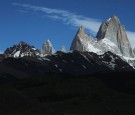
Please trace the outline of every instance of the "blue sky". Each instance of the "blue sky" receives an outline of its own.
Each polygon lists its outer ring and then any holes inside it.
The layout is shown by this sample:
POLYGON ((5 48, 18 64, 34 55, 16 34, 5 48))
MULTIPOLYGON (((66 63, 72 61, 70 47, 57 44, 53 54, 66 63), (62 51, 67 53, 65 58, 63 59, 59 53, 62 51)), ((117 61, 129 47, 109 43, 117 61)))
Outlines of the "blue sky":
POLYGON ((135 22, 135 17, 134 13, 135 9, 134 4, 135 6, 135 1, 133 0, 123 0, 125 1, 119 0, 0 0, 0 51, 2 51, 3 52, 6 48, 18 43, 21 41, 25 41, 32 45, 33 45, 39 49, 41 49, 42 44, 47 40, 48 40, 49 38, 53 45, 56 50, 60 50, 62 45, 65 45, 67 50, 69 50, 72 41, 74 37, 79 26, 82 25, 86 28, 87 32, 93 35, 95 35, 101 23, 101 22, 106 20, 113 15, 117 15, 119 18, 121 22, 125 27, 127 31, 128 35, 129 38, 133 47, 135 47, 135 27, 134 20, 135 22))

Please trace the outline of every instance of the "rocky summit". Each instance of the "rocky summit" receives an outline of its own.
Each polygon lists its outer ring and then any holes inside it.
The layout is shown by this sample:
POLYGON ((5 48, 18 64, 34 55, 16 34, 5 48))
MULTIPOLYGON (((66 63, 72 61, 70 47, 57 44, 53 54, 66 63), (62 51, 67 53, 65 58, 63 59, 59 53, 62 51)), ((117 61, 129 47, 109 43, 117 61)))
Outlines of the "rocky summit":
POLYGON ((53 47, 51 42, 49 41, 51 40, 47 40, 44 44, 43 42, 42 49, 42 53, 43 55, 50 54, 54 54, 55 53, 55 49, 53 47))
MULTIPOLYGON (((94 42, 94 41, 93 37, 86 34, 84 30, 84 28, 82 25, 77 32, 77 34, 76 34, 74 39, 71 45, 70 50, 73 51, 75 50, 83 52, 88 51, 92 51, 93 50, 93 52, 97 49, 96 48, 91 49, 89 48, 90 46, 89 42, 92 42, 90 43, 94 42), (96 49, 94 50, 92 49, 96 49)), ((98 51, 100 51, 99 49, 98 51)))
POLYGON ((50 41, 48 40, 42 45, 42 49, 41 51, 30 45, 25 42, 21 42, 18 44, 6 49, 4 54, 0 54, 0 115, 134 115, 135 113, 135 69, 135 60, 133 53, 135 53, 135 48, 133 51, 128 40, 124 27, 120 23, 119 19, 115 15, 106 21, 102 23, 96 38, 86 34, 84 30, 83 26, 80 27, 72 43, 71 48, 71 52, 67 52, 63 45, 61 51, 55 51, 50 41))
MULTIPOLYGON (((97 33, 96 38, 92 37, 92 36, 87 34, 83 26, 80 27, 75 36, 72 43, 70 49, 72 54, 75 51, 77 51, 81 53, 85 52, 89 53, 93 53, 99 57, 105 57, 109 54, 106 52, 109 52, 110 57, 113 57, 113 55, 117 55, 117 57, 120 57, 123 61, 127 63, 134 68, 135 68, 135 57, 134 59, 135 50, 132 49, 125 30, 117 16, 113 16, 106 21, 102 23, 97 33)), ((43 59, 49 55, 52 57, 54 57, 54 55, 58 56, 56 53, 55 49, 54 49, 52 44, 49 39, 42 45, 41 51, 37 49, 33 46, 28 44, 27 43, 22 41, 17 45, 13 45, 13 47, 7 48, 4 53, 0 55, 0 60, 2 60, 5 58, 11 57, 18 58, 26 56, 31 56, 31 57, 43 59)), ((120 66, 119 62, 117 63, 114 62, 117 60, 112 59, 112 62, 108 62, 107 60, 109 59, 106 58, 104 61, 94 57, 91 57, 96 59, 95 62, 102 62, 102 68, 104 64, 105 65, 110 69, 115 70, 117 69, 115 68, 120 66)), ((62 46, 61 52, 66 53, 66 51, 65 46, 62 46)), ((56 60, 50 61, 57 64, 56 60)), ((87 64, 83 64, 84 67, 87 64)), ((92 66, 91 64, 89 68, 92 66)), ((66 64, 65 67, 67 68, 66 64)), ((85 56, 86 58, 88 57, 86 56, 85 56)), ((68 68, 69 69, 73 67, 68 68)), ((122 68, 125 69, 125 67, 122 68)), ((80 62, 75 62, 78 63, 80 62)))
POLYGON ((70 50, 77 50, 82 52, 87 51, 96 53, 101 54, 106 53, 104 52, 110 51, 115 54, 120 55, 127 57, 133 58, 134 56, 133 51, 131 47, 130 43, 127 37, 126 32, 124 28, 121 24, 117 16, 113 16, 106 21, 102 23, 96 36, 96 38, 94 38, 88 35, 84 32, 84 28, 81 26, 78 31, 72 43, 70 50))
POLYGON ((40 55, 40 51, 33 46, 26 43, 27 42, 21 41, 20 43, 12 46, 13 47, 8 48, 4 51, 4 55, 6 58, 9 57, 15 57, 13 58, 19 57, 30 56, 34 57, 38 57, 40 55))
POLYGON ((105 38, 115 44, 115 47, 113 49, 114 51, 113 52, 117 54, 117 53, 127 57, 134 57, 132 49, 126 33, 125 29, 121 24, 117 16, 112 16, 112 17, 107 20, 107 21, 102 23, 102 25, 101 25, 96 37, 98 41, 103 39, 105 38))

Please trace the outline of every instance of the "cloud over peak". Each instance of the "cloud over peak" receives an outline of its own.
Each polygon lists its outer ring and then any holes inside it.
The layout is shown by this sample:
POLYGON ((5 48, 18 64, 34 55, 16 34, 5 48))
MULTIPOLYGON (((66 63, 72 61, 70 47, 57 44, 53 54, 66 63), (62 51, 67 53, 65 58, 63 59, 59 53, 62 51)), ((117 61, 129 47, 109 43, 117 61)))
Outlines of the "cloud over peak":
MULTIPOLYGON (((76 27, 80 27, 81 25, 85 27, 84 28, 88 30, 92 35, 96 35, 97 31, 98 31, 101 24, 102 23, 101 20, 89 18, 82 15, 79 15, 75 13, 73 13, 67 10, 55 9, 43 7, 35 6, 27 4, 13 3, 12 4, 12 5, 17 6, 23 7, 25 11, 21 10, 20 12, 22 11, 24 13, 28 11, 38 12, 42 12, 46 17, 57 20, 61 20, 64 24, 66 24, 76 27)), ((135 47, 135 32, 127 31, 127 35, 131 44, 134 49, 135 47)))
POLYGON ((98 30, 101 23, 101 21, 95 19, 89 18, 86 17, 81 15, 77 15, 76 13, 71 13, 71 12, 66 10, 54 9, 43 7, 35 6, 26 4, 12 3, 12 5, 24 7, 22 8, 25 8, 25 10, 31 10, 37 12, 41 12, 47 15, 44 16, 46 16, 53 19, 60 20, 65 24, 69 24, 75 27, 80 27, 82 24, 85 28, 85 29, 89 30, 92 34, 96 34, 98 30))

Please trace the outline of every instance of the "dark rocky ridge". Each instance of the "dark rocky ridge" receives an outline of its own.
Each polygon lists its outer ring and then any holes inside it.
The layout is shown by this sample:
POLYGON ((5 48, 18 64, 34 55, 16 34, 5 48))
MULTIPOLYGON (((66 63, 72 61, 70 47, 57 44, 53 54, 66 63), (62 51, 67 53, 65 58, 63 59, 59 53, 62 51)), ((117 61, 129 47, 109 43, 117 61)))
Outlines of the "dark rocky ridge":
POLYGON ((47 73, 58 74, 77 75, 89 75, 97 73, 102 73, 119 72, 123 72, 127 71, 128 72, 132 72, 134 71, 132 67, 127 63, 117 56, 110 52, 106 52, 105 54, 101 55, 100 56, 94 53, 86 52, 81 52, 75 51, 71 53, 69 53, 57 52, 57 53, 53 55, 49 55, 44 58, 25 57, 19 58, 7 58, 1 61, 0 64, 0 81, 3 82, 9 79, 9 80, 16 79, 23 79, 28 78, 34 76, 43 76, 47 74, 47 73))
MULTIPOLYGON (((116 16, 112 16, 110 19, 105 22, 102 23, 97 34, 97 39, 95 39, 91 36, 86 34, 84 30, 83 26, 80 27, 71 45, 70 50, 72 51, 87 52, 93 52, 99 56, 104 54, 104 53, 109 51, 113 53, 114 54, 122 56, 127 58, 133 58, 134 56, 131 46, 127 37, 125 30, 121 24, 119 20, 116 16)), ((0 56, 0 60, 4 59, 2 58, 12 57, 16 58, 25 56, 40 57, 44 57, 49 54, 50 55, 54 54, 55 52, 55 51, 50 41, 48 39, 42 46, 42 50, 40 51, 33 46, 30 45, 24 42, 21 42, 17 45, 12 46, 14 47, 7 48, 3 55, 0 56)), ((134 60, 125 60, 130 63, 129 64, 134 66, 134 60)), ((65 50, 63 47, 63 52, 65 52, 65 50)), ((122 58, 123 60, 125 59, 123 58, 122 58)))
MULTIPOLYGON (((4 55, 0 55, 0 115, 64 115, 130 115, 135 114, 135 108, 134 110, 135 102, 135 72, 131 66, 127 62, 123 61, 120 57, 113 53, 108 51, 101 55, 91 52, 84 52, 87 48, 81 44, 81 40, 88 41, 95 44, 95 43, 90 37, 86 35, 82 27, 81 27, 77 34, 77 38, 78 42, 73 49, 76 48, 75 50, 81 50, 81 52, 77 51, 73 51, 68 53, 62 52, 57 52, 52 55, 48 55, 45 57, 34 55, 26 55, 22 57, 13 58, 15 53, 12 53, 15 48, 18 51, 20 51, 27 54, 32 53, 29 50, 33 52, 34 47, 29 47, 26 43, 19 45, 19 50, 16 46, 11 48, 7 50, 7 54, 11 54, 9 59, 4 57, 4 55), (27 51, 30 53, 25 52, 27 51)), ((95 45, 94 47, 99 47, 95 45)))
POLYGON ((40 53, 40 51, 33 46, 30 45, 25 42, 21 41, 19 44, 15 45, 12 46, 14 47, 7 48, 4 52, 4 54, 6 58, 9 57, 21 57, 26 56, 39 57, 40 53))

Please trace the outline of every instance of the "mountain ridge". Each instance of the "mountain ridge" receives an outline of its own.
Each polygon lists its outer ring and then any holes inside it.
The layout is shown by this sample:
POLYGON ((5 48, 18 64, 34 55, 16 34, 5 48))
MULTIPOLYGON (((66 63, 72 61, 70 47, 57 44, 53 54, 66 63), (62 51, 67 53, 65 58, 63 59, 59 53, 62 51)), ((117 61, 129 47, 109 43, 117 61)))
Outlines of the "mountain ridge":
POLYGON ((0 114, 3 115, 25 115, 37 115, 41 114, 54 115, 87 115, 91 114, 97 115, 101 114, 106 115, 117 115, 134 114, 135 112, 134 106, 135 96, 135 60, 131 57, 126 57, 122 55, 116 54, 116 50, 115 52, 108 51, 108 49, 113 47, 117 47, 116 44, 107 38, 104 38, 98 41, 96 41, 90 36, 86 34, 82 25, 76 34, 73 45, 70 52, 66 52, 66 49, 63 45, 61 51, 54 52, 53 46, 50 41, 44 43, 41 50, 36 49, 35 47, 24 42, 22 42, 7 49, 4 54, 0 54, 0 114))
POLYGON ((131 45, 127 37, 125 29, 124 29, 119 20, 117 16, 113 16, 106 21, 102 23, 97 34, 95 39, 92 37, 87 35, 85 32, 83 27, 80 27, 71 45, 70 51, 71 50, 76 50, 84 52, 82 51, 88 51, 92 52, 91 48, 95 49, 96 50, 95 53, 101 52, 103 53, 107 51, 110 51, 116 54, 122 55, 128 57, 132 57, 133 59, 134 55, 131 46, 131 45))
MULTIPOLYGON (((71 51, 69 52, 73 53, 74 51, 95 53, 99 57, 108 54, 105 52, 113 52, 109 54, 111 55, 110 56, 116 55, 122 59, 124 61, 134 68, 135 68, 135 61, 134 54, 135 50, 133 50, 127 37, 126 32, 120 21, 117 16, 112 16, 112 17, 102 23, 97 34, 96 39, 86 33, 84 27, 82 26, 79 28, 74 38, 70 48, 71 51)), ((42 58, 41 60, 45 58, 49 55, 53 57, 54 55, 58 55, 57 54, 50 40, 47 40, 47 41, 43 43, 41 50, 36 49, 34 46, 30 45, 25 42, 22 41, 18 44, 6 49, 3 55, 1 53, 0 58, 0 60, 4 59, 9 57, 18 58, 26 56, 30 56, 38 58, 42 58)), ((66 53, 65 47, 63 45, 61 51, 64 53, 66 53)), ((106 61, 108 60, 103 60, 106 61)))
POLYGON ((81 52, 86 52, 84 51, 92 52, 97 53, 95 54, 101 55, 108 51, 110 51, 115 54, 121 57, 124 61, 128 62, 131 66, 135 67, 135 55, 134 50, 133 50, 126 34, 125 28, 122 26, 120 21, 118 17, 116 16, 112 16, 112 17, 108 19, 109 20, 103 22, 100 27, 98 32, 97 33, 96 38, 94 38, 91 36, 85 33, 85 31, 83 27, 81 26, 78 30, 72 42, 70 49, 71 51, 76 50, 80 51, 81 52))

